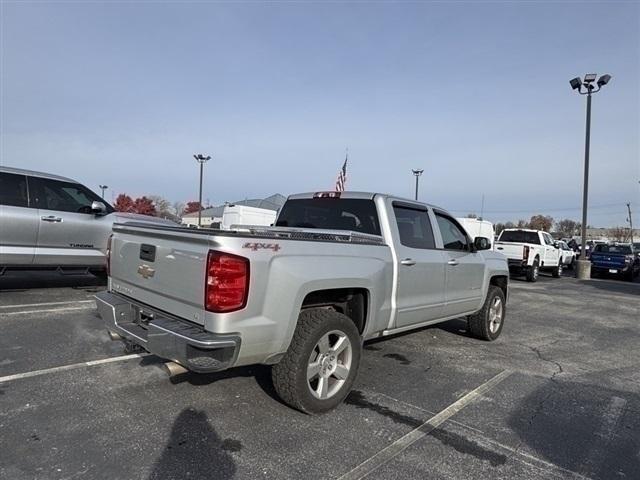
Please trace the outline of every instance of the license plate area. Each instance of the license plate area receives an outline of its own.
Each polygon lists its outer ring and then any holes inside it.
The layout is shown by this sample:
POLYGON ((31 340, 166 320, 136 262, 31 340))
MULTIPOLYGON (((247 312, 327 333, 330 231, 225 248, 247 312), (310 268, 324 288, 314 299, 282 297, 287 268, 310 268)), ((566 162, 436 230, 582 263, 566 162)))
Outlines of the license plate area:
POLYGON ((614 273, 612 274, 618 273, 618 270, 616 269, 609 269, 609 273, 614 273))

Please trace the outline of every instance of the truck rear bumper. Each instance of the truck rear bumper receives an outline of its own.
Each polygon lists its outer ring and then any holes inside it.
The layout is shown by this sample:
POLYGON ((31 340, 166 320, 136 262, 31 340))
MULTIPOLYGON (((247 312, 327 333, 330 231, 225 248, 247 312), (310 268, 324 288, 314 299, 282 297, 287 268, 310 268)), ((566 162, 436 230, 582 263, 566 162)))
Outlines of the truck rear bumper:
POLYGON ((150 309, 146 306, 140 305, 123 296, 107 292, 100 292, 95 296, 98 312, 105 323, 107 329, 142 347, 154 355, 176 362, 193 372, 206 373, 227 369, 235 364, 241 341, 239 335, 229 334, 216 334, 204 331, 201 327, 150 309), (144 322, 139 321, 143 310, 146 318, 144 322))
POLYGON ((528 268, 527 262, 525 260, 519 259, 507 259, 509 271, 513 273, 520 273, 525 272, 528 268))

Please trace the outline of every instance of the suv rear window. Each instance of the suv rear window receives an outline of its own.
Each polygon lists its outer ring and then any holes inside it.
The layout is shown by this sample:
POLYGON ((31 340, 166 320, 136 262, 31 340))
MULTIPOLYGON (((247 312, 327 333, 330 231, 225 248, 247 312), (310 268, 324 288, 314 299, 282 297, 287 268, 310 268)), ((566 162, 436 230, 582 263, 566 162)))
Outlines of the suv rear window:
POLYGON ((365 199, 319 198, 299 199, 288 200, 284 205, 276 222, 276 226, 285 227, 323 229, 346 230, 377 235, 381 235, 380 227, 375 203, 371 200, 365 199))
POLYGON ((508 231, 503 231, 500 236, 498 240, 500 242, 514 242, 519 243, 540 244, 539 236, 537 232, 533 232, 520 230, 512 230, 508 231))

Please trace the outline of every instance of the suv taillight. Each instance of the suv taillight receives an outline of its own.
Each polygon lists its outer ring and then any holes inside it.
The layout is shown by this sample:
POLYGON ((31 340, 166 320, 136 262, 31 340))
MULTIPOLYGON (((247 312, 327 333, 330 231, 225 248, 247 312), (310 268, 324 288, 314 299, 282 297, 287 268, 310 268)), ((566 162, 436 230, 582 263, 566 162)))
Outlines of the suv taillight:
POLYGON ((106 250, 106 270, 107 276, 110 276, 110 262, 111 258, 112 240, 113 234, 111 234, 108 238, 106 250))
POLYGON ((529 246, 523 246, 523 259, 526 264, 528 261, 528 259, 530 248, 529 246))
POLYGON ((247 258, 227 253, 210 250, 207 259, 205 285, 205 310, 217 313, 226 313, 244 308, 247 301, 249 285, 249 262, 247 258))

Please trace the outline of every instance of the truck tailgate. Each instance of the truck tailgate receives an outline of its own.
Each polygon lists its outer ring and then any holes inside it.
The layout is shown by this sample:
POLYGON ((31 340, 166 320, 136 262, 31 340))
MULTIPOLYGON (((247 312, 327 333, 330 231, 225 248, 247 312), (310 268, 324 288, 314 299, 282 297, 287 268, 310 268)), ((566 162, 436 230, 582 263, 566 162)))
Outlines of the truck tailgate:
POLYGON ((625 261, 625 254, 603 253, 593 252, 590 257, 591 262, 594 266, 602 268, 615 269, 621 270, 626 266, 625 261))
POLYGON ((131 298, 140 303, 153 306, 153 308, 200 324, 204 324, 204 284, 208 245, 208 237, 195 235, 185 229, 185 232, 155 230, 151 228, 130 227, 116 224, 111 246, 110 279, 111 290, 131 298))
POLYGON ((503 254, 509 259, 515 259, 522 260, 524 257, 524 248, 525 244, 521 243, 511 242, 495 242, 495 250, 503 254))

